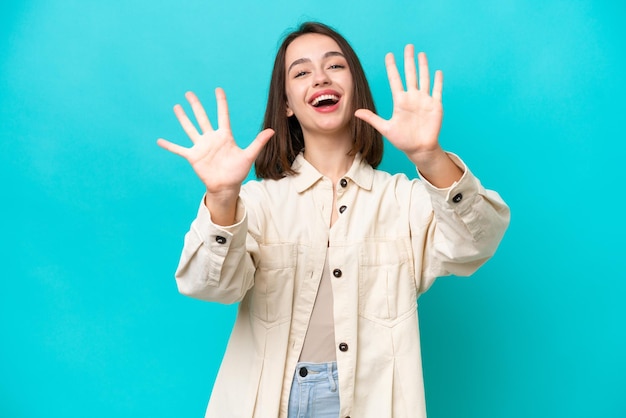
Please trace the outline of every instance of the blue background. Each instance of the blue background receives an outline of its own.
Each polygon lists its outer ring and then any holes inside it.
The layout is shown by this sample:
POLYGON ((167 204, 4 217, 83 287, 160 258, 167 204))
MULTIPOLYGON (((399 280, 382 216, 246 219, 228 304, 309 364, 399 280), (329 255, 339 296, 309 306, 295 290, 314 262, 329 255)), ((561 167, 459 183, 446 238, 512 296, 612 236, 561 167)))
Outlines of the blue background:
MULTIPOLYGON (((159 136, 184 144, 188 143, 171 110, 187 90, 195 90, 214 116, 213 88, 223 86, 228 94, 235 137, 245 146, 260 127, 274 53, 285 30, 306 19, 319 19, 339 29, 350 40, 366 68, 381 115, 388 117, 392 106, 382 58, 388 50, 400 55, 405 42, 427 52, 432 68, 444 69, 444 127, 440 139, 445 148, 460 154, 487 187, 498 190, 512 208, 512 224, 496 256, 471 279, 442 278, 420 300, 423 355, 429 417, 626 417, 626 303, 623 185, 626 40, 624 2, 579 0, 382 1, 319 1, 113 0, 4 1, 0 7, 0 138, 2 290, 0 294, 0 416, 13 418, 52 417, 202 417, 237 308, 206 303, 179 296, 173 278, 184 236, 204 189, 186 162, 154 145, 159 136)), ((400 153, 388 146, 382 169, 414 175, 414 169, 400 153)))

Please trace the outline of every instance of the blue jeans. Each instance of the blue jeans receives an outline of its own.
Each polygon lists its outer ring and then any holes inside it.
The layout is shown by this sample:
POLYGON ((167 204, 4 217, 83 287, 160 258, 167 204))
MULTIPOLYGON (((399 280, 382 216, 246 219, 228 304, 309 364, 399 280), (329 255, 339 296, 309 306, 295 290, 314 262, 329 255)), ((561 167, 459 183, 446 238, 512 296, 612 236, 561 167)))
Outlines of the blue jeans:
POLYGON ((336 362, 326 363, 310 363, 302 362, 297 364, 292 384, 289 401, 288 418, 338 418, 340 406, 339 400, 338 377, 336 362))

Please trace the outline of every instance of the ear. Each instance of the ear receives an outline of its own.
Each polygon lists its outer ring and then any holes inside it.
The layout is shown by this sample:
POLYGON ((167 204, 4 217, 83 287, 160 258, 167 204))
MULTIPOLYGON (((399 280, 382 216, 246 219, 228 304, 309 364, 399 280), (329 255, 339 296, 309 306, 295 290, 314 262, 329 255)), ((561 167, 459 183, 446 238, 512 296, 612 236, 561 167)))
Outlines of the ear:
POLYGON ((294 115, 294 113, 290 108, 288 103, 286 103, 286 113, 287 117, 290 117, 294 115))

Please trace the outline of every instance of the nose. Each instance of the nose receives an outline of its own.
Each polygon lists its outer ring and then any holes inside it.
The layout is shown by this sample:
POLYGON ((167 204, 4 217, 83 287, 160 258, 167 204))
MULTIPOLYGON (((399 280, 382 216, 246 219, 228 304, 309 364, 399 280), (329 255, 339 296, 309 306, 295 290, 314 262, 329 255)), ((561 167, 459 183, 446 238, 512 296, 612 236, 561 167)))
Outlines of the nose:
POLYGON ((316 72, 313 78, 313 83, 314 87, 329 85, 331 81, 330 80, 327 73, 322 69, 320 69, 320 70, 316 72))

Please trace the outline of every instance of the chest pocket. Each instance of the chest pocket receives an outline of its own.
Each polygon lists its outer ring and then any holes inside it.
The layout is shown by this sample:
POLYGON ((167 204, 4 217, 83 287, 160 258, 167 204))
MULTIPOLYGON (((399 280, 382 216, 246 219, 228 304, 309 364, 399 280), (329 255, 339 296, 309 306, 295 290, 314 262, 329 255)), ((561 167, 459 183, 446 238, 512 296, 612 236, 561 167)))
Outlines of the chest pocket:
POLYGON ((359 288, 359 314, 369 319, 381 321, 389 323, 411 311, 414 312, 417 307, 417 294, 414 277, 410 242, 407 238, 390 241, 368 242, 363 245, 360 257, 359 288))
POLYGON ((297 247, 291 244, 260 245, 259 262, 255 275, 255 283, 251 290, 250 309, 254 316, 266 323, 274 323, 290 319, 297 260, 297 247))

